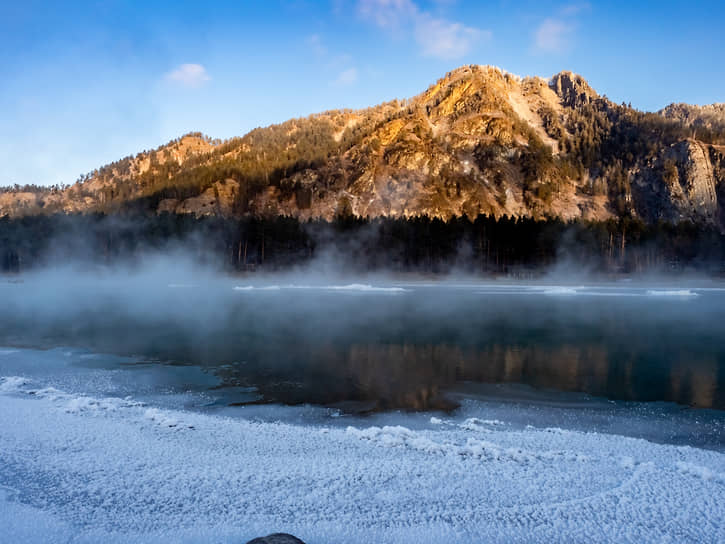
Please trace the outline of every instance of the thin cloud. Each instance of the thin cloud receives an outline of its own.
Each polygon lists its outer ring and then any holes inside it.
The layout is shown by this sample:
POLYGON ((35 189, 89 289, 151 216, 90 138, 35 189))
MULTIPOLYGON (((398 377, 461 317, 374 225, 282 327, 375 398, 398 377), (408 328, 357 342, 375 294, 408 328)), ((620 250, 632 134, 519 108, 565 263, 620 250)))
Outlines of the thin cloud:
POLYGON ((573 35, 577 25, 577 16, 591 9, 591 4, 585 1, 565 5, 555 12, 552 16, 545 18, 535 30, 533 36, 532 50, 536 53, 564 53, 570 50, 572 46, 573 35))
POLYGON ((561 9, 561 14, 565 16, 572 16, 584 11, 588 10, 592 7, 589 2, 582 2, 580 3, 576 3, 565 6, 561 9))
POLYGON ((357 69, 353 67, 342 71, 334 81, 333 84, 339 86, 348 86, 354 84, 358 79, 358 73, 357 69))
POLYGON ((311 48, 314 53, 319 56, 325 56, 327 53, 327 49, 323 43, 321 38, 319 34, 314 34, 309 36, 306 40, 307 45, 311 48))
POLYGON ((420 47, 423 55, 445 59, 453 59, 458 58, 466 54, 476 42, 482 39, 490 39, 491 32, 468 27, 460 23, 449 22, 443 19, 437 19, 425 14, 418 21, 415 28, 416 40, 420 47))
POLYGON ((573 29, 572 25, 560 19, 546 18, 539 26, 536 30, 534 36, 534 41, 535 49, 540 52, 553 53, 562 53, 568 49, 570 40, 570 35, 573 29))
POLYGON ((179 84, 186 87, 195 88, 202 86, 211 79, 206 70, 205 67, 199 64, 182 64, 178 67, 165 75, 165 79, 168 81, 179 84))
POLYGON ((358 4, 358 12, 363 18, 371 21, 381 28, 391 28, 396 29, 404 26, 419 13, 418 6, 411 0, 360 0, 358 4))
POLYGON ((400 34, 411 32, 423 56, 434 57, 448 60, 458 58, 468 53, 476 42, 490 38, 493 34, 489 31, 467 26, 461 23, 434 16, 423 10, 413 0, 358 0, 358 11, 359 16, 381 28, 400 34))

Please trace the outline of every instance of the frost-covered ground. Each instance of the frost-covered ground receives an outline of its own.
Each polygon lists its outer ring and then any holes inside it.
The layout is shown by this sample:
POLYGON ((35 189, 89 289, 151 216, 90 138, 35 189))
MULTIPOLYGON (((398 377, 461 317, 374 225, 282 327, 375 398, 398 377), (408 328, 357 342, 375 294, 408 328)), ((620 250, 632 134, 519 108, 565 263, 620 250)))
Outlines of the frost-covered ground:
POLYGON ((285 421, 258 418, 252 409, 249 418, 166 407, 130 397, 83 394, 82 385, 57 375, 57 388, 29 367, 29 377, 6 376, 0 380, 0 524, 3 542, 238 542, 274 531, 290 531, 309 543, 430 542, 725 542, 725 454, 719 451, 651 442, 638 438, 553 427, 533 427, 507 421, 500 410, 488 419, 484 404, 468 403, 457 415, 392 415, 366 420, 322 415, 299 424, 294 408, 280 409, 285 421))

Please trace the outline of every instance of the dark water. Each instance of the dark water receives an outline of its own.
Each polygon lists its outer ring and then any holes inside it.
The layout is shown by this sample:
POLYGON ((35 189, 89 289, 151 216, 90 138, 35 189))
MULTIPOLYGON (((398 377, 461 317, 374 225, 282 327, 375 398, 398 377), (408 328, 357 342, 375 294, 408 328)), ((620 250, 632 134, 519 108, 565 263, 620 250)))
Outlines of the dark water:
MULTIPOLYGON (((194 365, 217 378, 214 390, 227 404, 267 403, 334 405, 352 411, 447 409, 456 406, 450 394, 473 383, 524 384, 545 390, 576 391, 614 399, 642 401, 670 401, 703 408, 725 409, 725 289, 606 286, 579 288, 514 285, 385 285, 380 289, 361 286, 254 288, 234 289, 240 282, 219 281, 182 285, 101 282, 93 285, 70 279, 59 286, 30 281, 1 286, 0 345, 45 346, 81 346, 97 351, 136 356, 141 363, 159 365, 194 365)), ((210 387, 206 384, 187 384, 191 388, 210 387)))

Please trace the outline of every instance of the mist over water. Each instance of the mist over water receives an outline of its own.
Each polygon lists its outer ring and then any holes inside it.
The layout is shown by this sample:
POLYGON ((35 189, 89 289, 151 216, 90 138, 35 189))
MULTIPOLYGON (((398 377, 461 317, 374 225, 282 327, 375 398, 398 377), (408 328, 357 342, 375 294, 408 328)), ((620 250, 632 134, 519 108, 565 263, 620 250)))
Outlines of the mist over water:
POLYGON ((597 285, 578 278, 574 284, 552 276, 540 284, 463 278, 353 277, 312 269, 274 277, 255 275, 232 277, 190 264, 188 259, 154 257, 133 268, 87 272, 67 267, 39 272, 0 282, 0 345, 34 347, 76 346, 99 352, 131 356, 164 368, 187 366, 197 368, 214 380, 191 379, 188 388, 214 391, 219 403, 236 406, 250 403, 319 404, 354 412, 456 408, 455 393, 471 384, 523 384, 541 390, 582 392, 611 399, 639 401, 669 401, 702 408, 725 409, 725 290, 712 282, 623 281, 597 285))

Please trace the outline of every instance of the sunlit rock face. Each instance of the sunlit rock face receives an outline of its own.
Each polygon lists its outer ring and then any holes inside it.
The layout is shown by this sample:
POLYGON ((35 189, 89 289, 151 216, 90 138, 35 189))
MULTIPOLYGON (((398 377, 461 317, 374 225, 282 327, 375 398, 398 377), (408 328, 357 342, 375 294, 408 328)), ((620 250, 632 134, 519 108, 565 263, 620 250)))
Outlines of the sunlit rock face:
POLYGON ((564 71, 547 80, 537 77, 520 78, 495 67, 471 65, 452 71, 412 99, 396 100, 363 110, 336 110, 289 121, 222 142, 191 133, 152 151, 143 152, 95 170, 71 186, 48 190, 21 188, 0 195, 0 215, 18 216, 41 213, 112 212, 131 207, 157 213, 238 216, 248 215, 330 219, 338 215, 406 217, 425 215, 446 219, 454 216, 486 214, 496 216, 603 220, 625 214, 649 221, 689 221, 721 226, 725 181, 722 146, 725 142, 725 105, 697 106, 674 104, 657 113, 646 114, 602 97, 579 75, 564 71))

